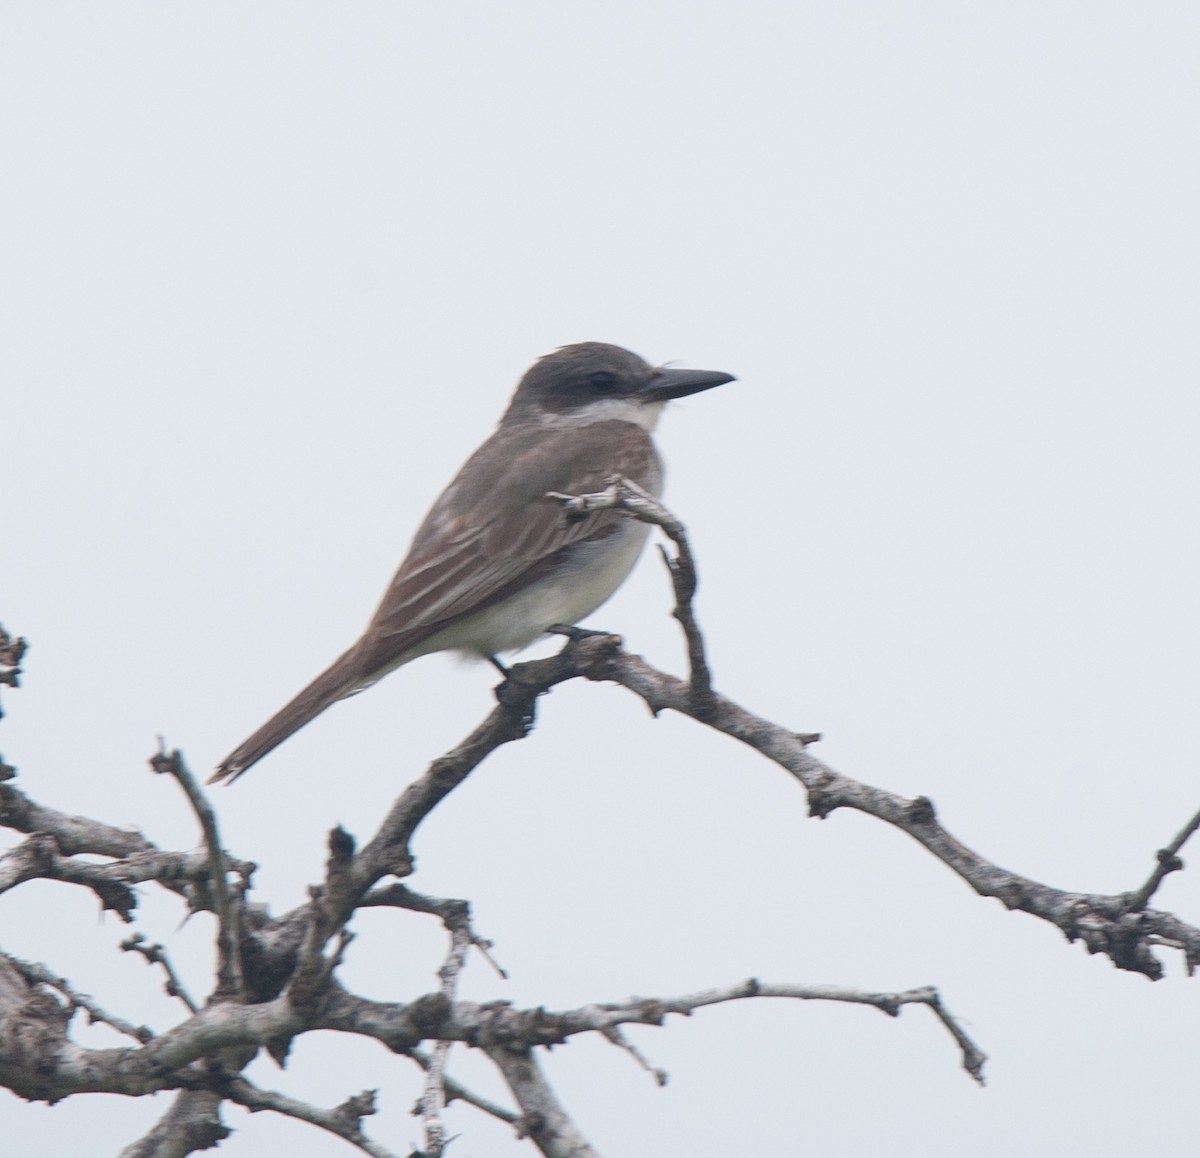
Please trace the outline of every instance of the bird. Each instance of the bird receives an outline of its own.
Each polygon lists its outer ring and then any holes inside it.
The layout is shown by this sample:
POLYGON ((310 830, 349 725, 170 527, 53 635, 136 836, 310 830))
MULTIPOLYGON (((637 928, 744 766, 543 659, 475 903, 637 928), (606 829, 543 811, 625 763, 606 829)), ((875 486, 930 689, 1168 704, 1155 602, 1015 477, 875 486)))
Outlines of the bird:
POLYGON ((601 491, 615 475, 627 478, 657 498, 662 494, 663 466, 651 436, 665 403, 736 380, 729 373, 652 365, 630 350, 600 341, 566 345, 536 361, 520 380, 494 432, 465 463, 428 512, 365 631, 355 643, 220 763, 208 783, 233 781, 331 705, 364 690, 400 666, 433 652, 450 651, 490 660, 504 672, 497 655, 519 651, 553 627, 576 624, 608 600, 631 572, 648 534, 649 526, 612 510, 598 510, 570 520, 550 494, 576 495, 601 491))

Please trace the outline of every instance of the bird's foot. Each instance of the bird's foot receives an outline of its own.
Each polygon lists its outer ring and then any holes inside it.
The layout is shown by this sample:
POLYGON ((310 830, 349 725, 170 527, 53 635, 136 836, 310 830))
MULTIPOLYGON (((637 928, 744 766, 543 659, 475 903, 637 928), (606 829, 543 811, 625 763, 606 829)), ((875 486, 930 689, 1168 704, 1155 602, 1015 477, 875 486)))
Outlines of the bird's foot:
POLYGON ((612 635, 610 632, 596 630, 584 629, 572 625, 562 624, 553 624, 546 628, 546 633, 564 636, 572 642, 578 642, 590 638, 612 635))

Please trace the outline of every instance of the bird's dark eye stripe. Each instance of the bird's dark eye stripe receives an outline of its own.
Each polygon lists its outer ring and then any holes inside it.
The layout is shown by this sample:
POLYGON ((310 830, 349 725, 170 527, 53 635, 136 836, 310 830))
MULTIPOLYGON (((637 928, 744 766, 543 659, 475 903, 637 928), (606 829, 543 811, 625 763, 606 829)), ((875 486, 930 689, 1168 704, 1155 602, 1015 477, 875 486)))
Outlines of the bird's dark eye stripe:
POLYGON ((615 387, 617 383, 617 375, 611 371, 603 370, 599 370, 591 373, 588 377, 588 383, 593 389, 602 390, 609 390, 615 387))

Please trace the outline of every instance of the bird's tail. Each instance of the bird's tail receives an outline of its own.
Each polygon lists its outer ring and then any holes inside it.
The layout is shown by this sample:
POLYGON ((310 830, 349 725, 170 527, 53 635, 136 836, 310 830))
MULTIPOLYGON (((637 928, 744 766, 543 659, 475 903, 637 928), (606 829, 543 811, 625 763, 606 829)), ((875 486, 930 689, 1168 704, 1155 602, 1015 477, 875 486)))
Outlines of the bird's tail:
POLYGON ((336 701, 354 693, 363 685, 359 650, 356 645, 345 653, 220 763, 208 783, 231 782, 336 701))

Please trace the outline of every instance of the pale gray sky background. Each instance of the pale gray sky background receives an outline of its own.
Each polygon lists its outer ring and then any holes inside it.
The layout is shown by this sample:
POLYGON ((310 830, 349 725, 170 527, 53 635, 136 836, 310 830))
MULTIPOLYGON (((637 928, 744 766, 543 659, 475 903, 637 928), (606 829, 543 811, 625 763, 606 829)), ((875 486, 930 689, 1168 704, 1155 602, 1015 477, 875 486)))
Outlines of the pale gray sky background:
MULTIPOLYGON (((1171 3, 522 3, 11 3, 0 8, 0 416, 5 472, 0 620, 32 641, 23 690, 7 694, 1 750, 33 797, 192 848, 196 826, 173 786, 145 769, 158 731, 206 770, 358 635, 430 500, 491 427, 525 366, 557 345, 592 338, 739 376, 738 384, 675 405, 660 426, 672 504, 693 531, 716 686, 755 711, 826 737, 818 754, 851 776, 935 801, 950 831, 999 863, 1062 888, 1132 889, 1197 803, 1200 214, 1200 8, 1171 3)), ((1172 957, 1163 983, 1120 973, 1034 920, 978 898, 906 838, 857 814, 811 822, 796 784, 757 756, 678 717, 655 720, 620 689, 572 685, 546 699, 536 735, 492 758, 419 834, 417 889, 469 898, 513 981, 472 964, 464 995, 563 1006, 764 978, 896 988, 934 982, 991 1056, 988 1090, 971 1084, 944 1034, 925 1016, 771 1003, 722 1008, 631 1035, 672 1078, 664 1091, 603 1041, 554 1050, 547 1069, 583 1130, 606 1155, 1125 1155, 1194 1141, 1198 989, 1172 957)), ((321 872, 324 834, 335 821, 366 837, 398 790, 489 709, 493 673, 432 656, 321 718, 217 799, 230 850, 260 862, 259 899, 287 908, 321 872)), ((164 1028, 178 1015, 145 965, 111 948, 129 932, 75 889, 40 884, 0 898, 3 948, 50 964, 115 1011, 164 1028)), ((397 1151, 419 1141, 413 1067, 366 1043, 306 1038, 286 1074, 260 1063, 258 1080, 329 1105, 366 1086, 383 1090, 377 1135, 397 1151)), ((114 1154, 169 1104, 82 1096, 50 1110, 2 1096, 0 1135, 20 1155, 114 1154)), ((346 982, 377 998, 402 999, 432 986, 444 943, 427 921, 379 912, 356 920, 346 982)), ((662 570, 652 555, 593 622, 673 671, 683 664, 662 570)), ((298 1124, 230 1109, 226 1155, 332 1156, 350 1149, 298 1124)), ((210 926, 147 890, 138 928, 169 941, 195 987, 206 985, 210 926)), ((460 1158, 532 1153, 469 1107, 451 1113, 460 1158)), ((1200 877, 1170 879, 1160 905, 1200 920, 1200 877)), ((495 1093, 485 1065, 458 1050, 451 1069, 495 1093)))

